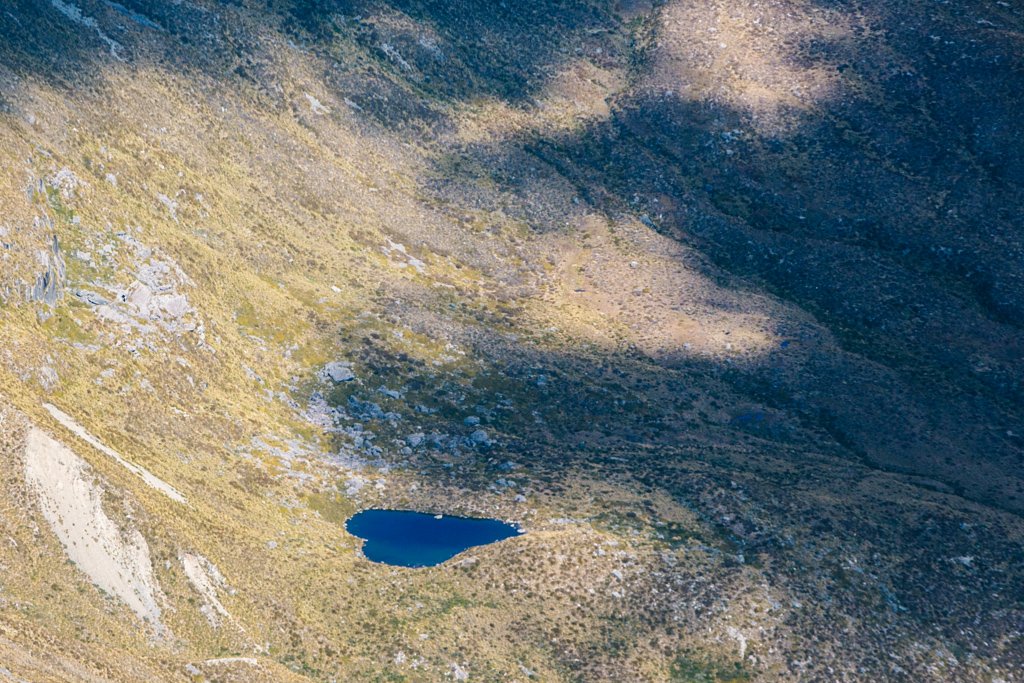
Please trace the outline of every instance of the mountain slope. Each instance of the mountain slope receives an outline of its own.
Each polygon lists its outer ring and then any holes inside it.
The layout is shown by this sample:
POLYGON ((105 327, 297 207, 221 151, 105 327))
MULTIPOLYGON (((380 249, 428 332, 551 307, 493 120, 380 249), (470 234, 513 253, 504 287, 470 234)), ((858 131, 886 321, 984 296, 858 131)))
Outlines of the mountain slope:
POLYGON ((769 2, 377 2, 16 0, 0 13, 0 393, 5 505, 0 553, 0 660, 12 676, 36 680, 780 680, 1013 680, 1022 663, 1021 515, 1024 508, 1022 157, 1022 12, 1004 3, 769 2), (363 560, 343 521, 364 506, 495 516, 520 522, 528 533, 430 569, 400 571, 363 560), (81 552, 58 509, 84 511, 103 540, 81 552), (113 565, 146 599, 96 577, 113 565), (69 480, 32 464, 60 463, 69 480))

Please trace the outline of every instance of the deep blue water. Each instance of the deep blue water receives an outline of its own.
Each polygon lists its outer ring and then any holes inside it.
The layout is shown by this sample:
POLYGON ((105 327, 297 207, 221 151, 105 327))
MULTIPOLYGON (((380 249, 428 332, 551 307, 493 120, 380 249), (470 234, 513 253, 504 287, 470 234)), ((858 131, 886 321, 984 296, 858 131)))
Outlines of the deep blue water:
POLYGON ((371 509, 357 513, 346 522, 346 528, 349 533, 365 540, 362 551, 369 560, 404 567, 421 567, 437 565, 472 547, 491 543, 519 535, 520 531, 516 527, 497 520, 448 516, 438 518, 431 514, 409 511, 371 509))

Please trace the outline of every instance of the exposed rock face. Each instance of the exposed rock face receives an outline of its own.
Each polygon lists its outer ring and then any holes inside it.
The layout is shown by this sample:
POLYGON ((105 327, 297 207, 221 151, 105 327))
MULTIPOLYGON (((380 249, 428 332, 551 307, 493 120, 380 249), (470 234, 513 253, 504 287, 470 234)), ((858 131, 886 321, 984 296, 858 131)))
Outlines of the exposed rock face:
POLYGON ((63 288, 66 277, 66 266, 60 250, 58 239, 54 234, 51 241, 49 250, 39 251, 39 260, 44 269, 36 278, 26 298, 31 301, 42 302, 51 307, 55 306, 63 294, 63 288))
POLYGON ((158 634, 166 635, 167 631, 161 620, 160 593, 153 571, 148 544, 140 532, 133 528, 124 528, 112 520, 103 509, 102 498, 103 490, 89 467, 79 456, 38 428, 30 428, 24 455, 24 468, 26 480, 37 498, 38 506, 70 558, 96 586, 121 600, 158 634))
POLYGON ((157 253, 126 233, 121 238, 134 255, 135 277, 126 287, 106 286, 112 295, 109 299, 86 295, 85 300, 96 306, 95 310, 97 317, 120 326, 123 336, 148 341, 167 336, 178 336, 195 331, 202 342, 204 329, 197 312, 183 290, 193 286, 192 281, 172 258, 157 253))
POLYGON ((351 381, 355 379, 355 374, 351 368, 351 363, 343 361, 336 361, 327 364, 321 371, 321 377, 329 380, 334 383, 341 383, 351 381))
POLYGON ((115 451, 104 444, 86 430, 70 416, 52 404, 44 404, 45 409, 60 423, 90 445, 113 459, 126 469, 137 475, 149 486, 165 495, 176 502, 183 504, 187 503, 185 497, 177 490, 144 468, 128 461, 115 451))
POLYGON ((200 610, 213 627, 219 627, 222 618, 230 618, 229 613, 220 601, 217 591, 228 590, 227 582, 215 565, 201 555, 190 553, 184 553, 179 558, 186 575, 193 587, 201 596, 203 603, 200 610))

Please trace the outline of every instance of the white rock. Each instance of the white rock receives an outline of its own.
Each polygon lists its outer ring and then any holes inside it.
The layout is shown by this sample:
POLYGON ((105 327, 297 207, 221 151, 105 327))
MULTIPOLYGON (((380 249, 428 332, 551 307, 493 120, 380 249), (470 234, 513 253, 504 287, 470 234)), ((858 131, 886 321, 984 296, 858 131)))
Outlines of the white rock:
POLYGON ((189 553, 184 553, 179 558, 186 576, 193 587, 202 599, 203 604, 200 610, 213 627, 218 627, 221 617, 230 617, 229 613, 218 598, 217 589, 227 589, 226 580, 217 568, 206 558, 201 555, 189 553))
POLYGON ((160 619, 159 591, 153 571, 148 544, 139 531, 133 528, 124 529, 107 516, 102 506, 103 492, 87 463, 65 446, 37 428, 31 428, 28 434, 24 458, 24 471, 27 484, 37 497, 40 509, 70 558, 95 585, 124 602, 132 611, 162 635, 167 632, 160 619))
POLYGON ((137 281, 123 294, 124 301, 140 311, 147 311, 153 296, 152 289, 148 286, 137 281))
POLYGON ((161 295, 156 298, 155 304, 164 312, 172 318, 180 318, 191 310, 190 309, 186 297, 179 294, 173 294, 171 295, 161 295))
POLYGON ((305 93, 305 96, 310 106, 311 111, 317 114, 325 115, 330 113, 330 109, 324 105, 315 97, 309 93, 305 93))
POLYGON ((187 504, 185 497, 177 490, 142 467, 126 460, 118 453, 104 444, 86 430, 70 416, 52 404, 46 403, 42 406, 61 424, 87 443, 106 455, 112 458, 122 466, 143 479, 146 484, 179 503, 187 504))

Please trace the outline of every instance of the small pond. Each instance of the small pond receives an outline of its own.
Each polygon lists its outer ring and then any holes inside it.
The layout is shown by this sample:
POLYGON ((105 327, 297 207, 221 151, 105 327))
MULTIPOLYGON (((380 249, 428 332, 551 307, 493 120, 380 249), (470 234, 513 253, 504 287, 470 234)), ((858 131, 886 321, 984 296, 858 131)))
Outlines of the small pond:
POLYGON ((437 565, 472 547, 493 543, 523 533, 516 527, 498 520, 435 515, 412 511, 370 509, 357 513, 348 520, 345 527, 349 533, 365 540, 362 553, 372 561, 406 567, 421 567, 437 565))

